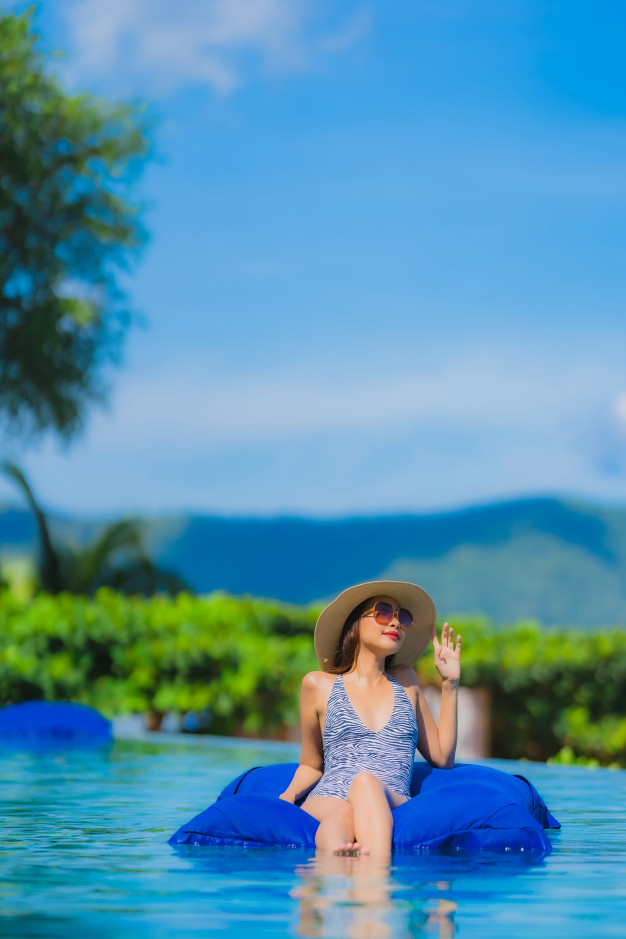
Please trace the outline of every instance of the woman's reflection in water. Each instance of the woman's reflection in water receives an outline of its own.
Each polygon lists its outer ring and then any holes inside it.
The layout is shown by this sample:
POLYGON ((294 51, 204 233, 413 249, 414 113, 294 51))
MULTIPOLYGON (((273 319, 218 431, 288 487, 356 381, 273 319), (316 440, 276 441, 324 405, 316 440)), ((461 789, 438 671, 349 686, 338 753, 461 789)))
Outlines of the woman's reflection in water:
POLYGON ((450 883, 446 881, 426 882, 421 886, 419 900, 411 899, 411 889, 399 880, 394 881, 393 872, 388 866, 366 856, 354 857, 337 856, 323 859, 315 859, 307 865, 299 866, 296 871, 303 881, 292 893, 300 905, 300 917, 297 929, 298 935, 315 939, 329 939, 340 935, 353 939, 359 939, 430 935, 444 939, 454 936, 457 928, 454 919, 457 904, 440 895, 449 892, 450 883))

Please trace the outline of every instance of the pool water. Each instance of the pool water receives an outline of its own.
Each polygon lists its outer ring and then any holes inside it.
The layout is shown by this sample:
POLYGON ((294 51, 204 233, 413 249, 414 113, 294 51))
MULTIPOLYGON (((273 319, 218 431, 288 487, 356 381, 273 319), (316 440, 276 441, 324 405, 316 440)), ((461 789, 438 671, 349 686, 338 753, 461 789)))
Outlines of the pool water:
POLYGON ((166 840, 182 823, 210 804, 228 781, 251 765, 298 760, 298 747, 287 744, 154 735, 148 740, 117 741, 111 749, 88 751, 0 752, 0 782, 5 835, 0 857, 0 937, 89 937, 156 937, 271 936, 352 937, 386 936, 539 937, 558 934, 569 937, 625 936, 626 928, 626 772, 490 760, 487 764, 530 778, 564 827, 549 833, 554 852, 539 862, 505 857, 468 859, 431 856, 399 857, 390 868, 381 870, 364 858, 338 858, 318 864, 306 850, 233 848, 173 849, 166 840))

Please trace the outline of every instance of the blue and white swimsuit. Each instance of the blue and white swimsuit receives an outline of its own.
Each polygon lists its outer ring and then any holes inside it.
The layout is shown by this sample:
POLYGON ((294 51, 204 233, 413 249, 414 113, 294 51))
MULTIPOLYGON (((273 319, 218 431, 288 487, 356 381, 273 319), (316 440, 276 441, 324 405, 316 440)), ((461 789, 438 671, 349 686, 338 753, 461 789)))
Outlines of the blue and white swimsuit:
POLYGON ((352 781, 359 772, 368 771, 396 793, 410 798, 410 785, 418 733, 415 710, 406 692, 396 679, 387 675, 394 688, 394 704, 390 720, 376 733, 362 723, 346 693, 343 677, 340 673, 333 684, 328 701, 323 735, 324 773, 308 796, 333 796, 345 800, 352 781))

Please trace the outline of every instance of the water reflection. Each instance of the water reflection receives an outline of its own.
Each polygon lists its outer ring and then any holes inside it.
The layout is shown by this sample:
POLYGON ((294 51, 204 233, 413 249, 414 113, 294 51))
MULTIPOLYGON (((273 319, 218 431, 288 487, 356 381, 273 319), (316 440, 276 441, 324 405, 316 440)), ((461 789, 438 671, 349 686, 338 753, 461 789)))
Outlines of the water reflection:
POLYGON ((377 865, 374 859, 342 857, 315 860, 305 849, 274 849, 197 848, 179 845, 173 850, 181 866, 169 871, 193 875, 180 878, 179 885, 189 904, 194 890, 211 891, 220 897, 219 912, 224 929, 234 915, 265 929, 274 916, 283 923, 283 934, 313 939, 333 939, 340 937, 392 937, 396 939, 429 936, 450 937, 464 931, 477 908, 501 911, 512 902, 524 902, 526 912, 532 904, 533 888, 528 876, 546 866, 546 860, 483 854, 477 857, 419 853, 395 854, 391 867, 377 865), (513 883, 521 876, 522 885, 513 883))
POLYGON ((427 934, 447 939, 455 934, 457 927, 454 919, 457 903, 441 894, 450 894, 451 883, 445 879, 424 884, 427 889, 416 895, 388 866, 368 857, 337 857, 324 859, 318 858, 295 868, 300 882, 290 893, 299 903, 298 935, 315 939, 340 935, 355 939, 417 936, 427 934))

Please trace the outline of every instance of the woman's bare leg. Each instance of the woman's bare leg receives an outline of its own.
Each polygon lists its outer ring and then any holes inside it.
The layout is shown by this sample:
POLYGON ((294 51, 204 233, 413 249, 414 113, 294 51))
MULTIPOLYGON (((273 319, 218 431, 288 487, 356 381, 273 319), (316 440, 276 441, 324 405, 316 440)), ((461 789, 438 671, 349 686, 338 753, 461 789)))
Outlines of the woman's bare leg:
POLYGON ((359 852, 360 845, 354 843, 353 807, 346 801, 335 797, 318 797, 312 796, 303 803, 302 808, 320 822, 316 835, 316 848, 322 852, 331 851, 336 854, 353 854, 359 852))
POLYGON ((352 807, 355 838, 362 847, 363 853, 368 853, 379 858, 388 858, 391 854, 393 823, 391 808, 403 803, 407 799, 392 792, 376 777, 365 771, 356 775, 347 794, 348 802, 352 807))

